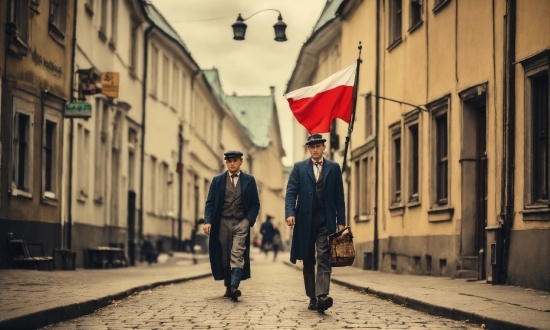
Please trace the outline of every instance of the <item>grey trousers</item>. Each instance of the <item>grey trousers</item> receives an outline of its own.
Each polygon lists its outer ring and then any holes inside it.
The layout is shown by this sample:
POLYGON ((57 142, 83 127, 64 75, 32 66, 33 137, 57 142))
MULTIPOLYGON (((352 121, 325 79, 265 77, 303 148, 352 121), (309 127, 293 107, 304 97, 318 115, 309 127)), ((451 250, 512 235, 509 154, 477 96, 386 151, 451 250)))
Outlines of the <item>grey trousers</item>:
POLYGON ((326 220, 325 215, 315 212, 312 218, 312 229, 308 251, 308 258, 303 263, 303 273, 306 295, 311 299, 315 299, 319 296, 324 294, 328 295, 330 286, 331 268, 329 257, 328 232, 326 226, 326 220), (317 263, 317 268, 315 272, 315 266, 317 263))
POLYGON ((230 219, 222 218, 220 224, 219 239, 222 249, 222 267, 226 269, 229 265, 231 269, 236 268, 242 269, 244 266, 244 253, 246 249, 246 238, 250 227, 249 222, 246 218, 241 220, 232 218, 230 219))

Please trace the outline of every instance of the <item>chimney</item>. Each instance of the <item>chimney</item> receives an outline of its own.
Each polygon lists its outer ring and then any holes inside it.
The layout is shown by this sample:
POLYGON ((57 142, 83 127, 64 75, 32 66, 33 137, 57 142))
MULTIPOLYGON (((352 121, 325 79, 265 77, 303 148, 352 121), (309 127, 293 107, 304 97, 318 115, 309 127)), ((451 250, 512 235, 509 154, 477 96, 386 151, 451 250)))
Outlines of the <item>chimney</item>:
POLYGON ((271 96, 273 96, 275 92, 275 86, 270 86, 271 96))

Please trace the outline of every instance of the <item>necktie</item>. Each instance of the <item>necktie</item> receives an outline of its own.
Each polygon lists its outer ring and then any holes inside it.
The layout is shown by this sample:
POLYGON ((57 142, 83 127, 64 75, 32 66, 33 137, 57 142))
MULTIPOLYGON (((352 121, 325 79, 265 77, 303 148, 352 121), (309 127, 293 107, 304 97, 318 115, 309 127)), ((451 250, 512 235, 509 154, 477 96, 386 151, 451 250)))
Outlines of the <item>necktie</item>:
POLYGON ((238 174, 231 174, 231 181, 234 187, 236 186, 236 180, 233 179, 238 177, 238 174))
POLYGON ((321 169, 322 165, 322 160, 320 161, 312 161, 314 165, 316 170, 314 170, 315 180, 318 181, 319 179, 321 169))

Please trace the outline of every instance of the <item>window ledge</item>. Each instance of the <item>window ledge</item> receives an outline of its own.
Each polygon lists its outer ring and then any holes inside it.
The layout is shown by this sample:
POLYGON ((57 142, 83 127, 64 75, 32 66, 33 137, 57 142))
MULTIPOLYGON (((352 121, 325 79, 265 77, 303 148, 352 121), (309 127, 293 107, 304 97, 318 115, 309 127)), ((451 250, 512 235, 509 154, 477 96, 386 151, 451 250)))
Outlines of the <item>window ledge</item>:
POLYGON ((546 206, 542 206, 544 207, 541 207, 525 209, 519 212, 519 213, 523 215, 523 220, 526 221, 550 221, 550 207, 546 206))
POLYGON ((52 38, 55 41, 59 44, 64 47, 65 45, 65 35, 58 27, 51 23, 49 23, 49 34, 52 38))
POLYGON ((97 205, 103 205, 103 198, 101 197, 97 197, 94 199, 94 203, 97 205))
POLYGON ((11 39, 9 43, 9 49, 12 53, 13 54, 21 58, 27 55, 29 50, 29 49, 26 43, 17 35, 16 35, 11 38, 11 39))
POLYGON ((22 190, 16 188, 12 188, 11 194, 13 195, 11 196, 21 197, 31 199, 33 198, 32 193, 33 192, 30 192, 22 190))
POLYGON ((405 206, 404 206, 400 204, 396 204, 389 207, 390 213, 392 217, 395 216, 399 216, 404 214, 405 206))
POLYGON ((419 28, 419 27, 423 25, 423 20, 420 20, 420 21, 416 23, 412 26, 409 28, 408 33, 410 34, 419 28))
POLYGON ((435 13, 439 11, 451 2, 451 0, 442 0, 439 4, 434 7, 432 11, 435 13))
POLYGON ((416 201, 412 201, 407 204, 408 209, 409 208, 413 208, 421 206, 421 202, 418 200, 414 200, 416 201))
POLYGON ((94 14, 94 12, 92 8, 89 4, 90 3, 88 3, 84 4, 84 5, 86 12, 89 16, 93 16, 94 14))
POLYGON ((100 39, 104 42, 107 42, 107 37, 105 33, 101 28, 99 31, 98 29, 98 35, 100 39))
POLYGON ((47 196, 43 196, 42 199, 42 203, 45 204, 52 206, 58 206, 58 202, 60 202, 55 197, 53 198, 47 196))
POLYGON ((111 39, 108 44, 109 49, 114 52, 116 51, 116 43, 111 39))
POLYGON ((428 221, 431 222, 435 222, 448 221, 452 220, 452 219, 454 212, 454 208, 450 207, 447 207, 443 208, 435 208, 428 210, 428 221))
POLYGON ((399 37, 391 43, 387 48, 387 51, 390 52, 395 48, 402 43, 402 37, 399 37))
POLYGON ((358 215, 354 216, 354 220, 356 223, 359 222, 367 222, 371 220, 371 215, 367 215, 363 214, 364 215, 358 215))
POLYGON ((129 74, 130 76, 133 80, 137 80, 138 78, 136 72, 136 70, 132 65, 129 69, 129 74))

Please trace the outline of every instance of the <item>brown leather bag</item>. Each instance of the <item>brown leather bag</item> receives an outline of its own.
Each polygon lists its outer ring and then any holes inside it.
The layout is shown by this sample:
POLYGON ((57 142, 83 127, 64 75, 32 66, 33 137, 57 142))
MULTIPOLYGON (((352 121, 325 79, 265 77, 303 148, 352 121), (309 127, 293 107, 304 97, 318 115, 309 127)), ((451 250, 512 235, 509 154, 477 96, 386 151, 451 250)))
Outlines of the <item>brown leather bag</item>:
POLYGON ((330 251, 330 262, 332 267, 340 267, 349 266, 353 264, 355 257, 355 252, 353 242, 353 236, 350 227, 345 227, 344 229, 328 236, 330 251))

